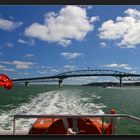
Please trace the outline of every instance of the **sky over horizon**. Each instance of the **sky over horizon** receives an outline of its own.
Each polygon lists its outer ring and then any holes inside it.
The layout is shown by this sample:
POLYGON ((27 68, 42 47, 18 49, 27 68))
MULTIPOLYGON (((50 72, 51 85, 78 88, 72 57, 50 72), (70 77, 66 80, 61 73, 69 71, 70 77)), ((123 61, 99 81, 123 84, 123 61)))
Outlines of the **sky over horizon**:
MULTIPOLYGON (((93 5, 86 6, 82 5, 63 5, 29 6, 0 6, 0 72, 6 74, 11 78, 17 78, 38 77, 55 75, 67 71, 91 69, 106 69, 132 73, 140 73, 140 67, 139 63, 140 55, 140 6, 120 5, 116 6, 98 5, 99 6, 93 5)), ((115 81, 116 79, 109 77, 81 77, 77 78, 73 78, 65 80, 65 83, 71 84, 80 83, 78 84, 88 83, 96 81, 115 81)))

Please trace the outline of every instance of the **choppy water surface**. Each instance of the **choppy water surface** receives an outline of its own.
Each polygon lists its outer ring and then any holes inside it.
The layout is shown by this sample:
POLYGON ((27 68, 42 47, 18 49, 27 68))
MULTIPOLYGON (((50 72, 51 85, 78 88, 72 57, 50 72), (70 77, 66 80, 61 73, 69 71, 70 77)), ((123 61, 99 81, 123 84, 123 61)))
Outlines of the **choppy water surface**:
MULTIPOLYGON (((96 87, 76 86, 65 86, 61 87, 50 85, 31 85, 27 87, 21 86, 15 86, 13 90, 10 91, 0 88, 0 130, 12 130, 12 123, 13 115, 18 114, 38 114, 42 115, 47 114, 100 114, 109 113, 112 108, 116 109, 118 113, 123 113, 130 114, 135 116, 140 117, 140 87, 133 87, 111 88, 109 89, 96 87)), ((118 120, 117 124, 118 134, 140 134, 140 125, 128 121, 122 120, 118 120)), ((18 119, 16 125, 16 130, 29 130, 29 129, 36 119, 18 119)))

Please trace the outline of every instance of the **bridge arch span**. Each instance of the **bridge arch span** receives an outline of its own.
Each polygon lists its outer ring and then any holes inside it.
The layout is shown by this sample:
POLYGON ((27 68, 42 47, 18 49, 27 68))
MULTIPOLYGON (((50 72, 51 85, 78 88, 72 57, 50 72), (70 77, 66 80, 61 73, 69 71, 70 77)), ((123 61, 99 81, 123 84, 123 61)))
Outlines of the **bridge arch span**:
POLYGON ((62 85, 63 80, 67 78, 73 77, 77 77, 90 76, 112 76, 118 79, 119 79, 120 85, 121 88, 122 84, 122 78, 128 75, 131 75, 128 73, 122 72, 113 70, 100 69, 96 69, 92 70, 80 70, 65 72, 61 73, 55 76, 59 78, 59 86, 62 85))
POLYGON ((113 70, 106 70, 100 69, 97 69, 93 70, 80 70, 65 72, 61 73, 55 76, 63 78, 73 77, 86 76, 111 76, 118 77, 123 76, 121 77, 128 75, 129 73, 122 72, 113 70))

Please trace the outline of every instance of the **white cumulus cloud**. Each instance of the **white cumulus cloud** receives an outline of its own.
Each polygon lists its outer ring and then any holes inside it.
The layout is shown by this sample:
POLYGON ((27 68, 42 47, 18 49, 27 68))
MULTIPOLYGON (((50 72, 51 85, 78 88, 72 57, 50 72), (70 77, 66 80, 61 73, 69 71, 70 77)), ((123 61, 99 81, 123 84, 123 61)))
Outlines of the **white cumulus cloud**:
POLYGON ((28 40, 24 40, 19 38, 17 41, 19 43, 30 46, 35 46, 36 45, 34 40, 33 39, 26 41, 28 40))
POLYGON ((64 71, 68 71, 66 70, 70 71, 69 70, 71 71, 75 69, 77 67, 74 65, 65 65, 64 67, 64 71))
POLYGON ((14 64, 16 68, 19 69, 26 69, 33 68, 31 67, 37 63, 30 62, 20 61, 19 61, 16 60, 12 62, 13 66, 14 64))
POLYGON ((112 68, 123 68, 127 70, 131 70, 132 68, 128 66, 130 65, 126 64, 123 64, 111 63, 113 64, 109 64, 103 65, 103 67, 112 68))
POLYGON ((51 69, 51 72, 59 72, 61 70, 57 69, 51 69))
POLYGON ((108 45, 104 42, 100 42, 100 47, 103 48, 109 48, 109 46, 106 46, 108 45))
POLYGON ((64 52, 60 54, 65 57, 67 59, 73 59, 83 55, 83 53, 79 53, 75 52, 72 53, 68 52, 64 52))
POLYGON ((8 31, 12 31, 17 28, 19 27, 24 23, 20 22, 16 22, 9 20, 0 18, 0 29, 8 31))
POLYGON ((25 35, 29 37, 32 37, 37 38, 41 40, 51 42, 55 42, 63 46, 68 46, 72 41, 74 39, 79 41, 84 39, 88 32, 93 31, 94 27, 93 22, 94 22, 100 18, 96 17, 87 17, 86 9, 78 6, 74 6, 70 5, 72 6, 66 6, 59 11, 59 13, 50 12, 44 15, 45 20, 44 24, 41 24, 37 22, 35 22, 31 25, 25 29, 25 35))
POLYGON ((15 66, 16 69, 26 69, 33 68, 31 67, 37 63, 24 61, 15 60, 13 61, 0 61, 0 64, 12 65, 15 66))
POLYGON ((36 71, 40 74, 46 74, 48 72, 46 70, 42 71, 38 70, 40 71, 36 71))
POLYGON ((13 68, 9 68, 3 65, 0 65, 0 70, 12 72, 15 71, 13 68))
POLYGON ((25 54, 24 57, 26 58, 30 58, 35 56, 32 54, 25 54))
POLYGON ((99 29, 99 35, 100 39, 116 40, 120 40, 120 42, 118 44, 119 47, 126 48, 135 48, 137 44, 140 44, 140 33, 139 35, 140 29, 140 11, 139 11, 135 9, 126 9, 128 10, 124 11, 124 16, 122 17, 116 17, 116 20, 109 20, 104 22, 99 29))

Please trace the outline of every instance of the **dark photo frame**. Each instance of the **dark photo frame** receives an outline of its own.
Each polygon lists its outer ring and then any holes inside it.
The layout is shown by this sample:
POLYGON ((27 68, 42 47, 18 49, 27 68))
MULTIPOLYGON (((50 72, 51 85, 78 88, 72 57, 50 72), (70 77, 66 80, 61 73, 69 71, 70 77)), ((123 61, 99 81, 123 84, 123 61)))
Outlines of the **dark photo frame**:
MULTIPOLYGON (((71 0, 54 0, 50 1, 40 0, 36 1, 32 0, 25 1, 9 0, 0 0, 0 21, 1 19, 0 29, 0 69, 3 73, 5 72, 11 78, 14 83, 24 81, 25 87, 29 88, 30 82, 32 80, 40 80, 40 77, 44 77, 43 72, 39 76, 32 72, 35 70, 39 70, 35 62, 31 62, 33 57, 37 61, 39 62, 37 57, 42 57, 42 63, 46 57, 43 49, 35 49, 35 47, 47 44, 47 46, 51 46, 52 48, 47 50, 55 51, 55 55, 48 57, 54 65, 51 70, 47 67, 52 64, 48 61, 49 65, 45 68, 51 72, 46 76, 59 80, 55 85, 55 89, 58 82, 59 87, 63 81, 68 76, 64 74, 68 71, 76 71, 84 70, 92 73, 91 76, 112 76, 117 77, 118 81, 96 82, 90 83, 83 83, 82 86, 89 86, 91 91, 91 86, 100 86, 100 92, 104 89, 109 91, 112 87, 133 86, 139 87, 139 82, 126 83, 121 79, 126 78, 128 81, 134 78, 138 79, 139 75, 138 67, 132 65, 134 60, 132 61, 127 57, 133 58, 134 55, 131 55, 133 51, 138 55, 134 58, 138 60, 139 56, 138 52, 140 51, 138 48, 140 42, 136 33, 138 31, 134 27, 138 27, 140 10, 138 0, 125 0, 121 1, 117 0, 81 0, 77 1, 71 0), (61 14, 61 10, 67 5, 80 7, 81 12, 85 12, 86 17, 81 22, 85 22, 86 26, 85 28, 75 25, 74 28, 79 34, 73 33, 67 33, 67 29, 65 30, 66 34, 61 34, 61 36, 55 36, 57 33, 48 25, 51 20, 51 15, 53 20, 61 14), (100 66, 95 63, 93 58, 93 62, 87 63, 92 57, 92 53, 93 49, 89 49, 89 53, 84 47, 85 46, 90 48, 90 44, 87 45, 88 39, 93 43, 95 41, 99 42, 91 45, 96 45, 97 53, 93 54, 98 56, 92 58, 102 57, 102 63, 99 60, 100 66), (47 28, 43 26, 51 29, 49 31, 54 39, 45 37, 43 35, 43 30, 47 28), (23 69, 30 68, 36 65, 36 67, 28 72, 22 73, 18 72, 23 69), (92 41, 90 33, 95 30, 97 39, 92 41), (31 51, 26 50, 25 53, 21 47, 27 45, 31 51), (73 40, 77 49, 66 47, 72 44, 73 40), (57 60, 63 61, 63 71, 61 63, 57 68, 57 60), (19 20, 16 23, 16 18, 21 20, 20 15, 23 11, 27 14, 21 14, 21 18, 23 15, 23 21, 19 20), (47 12, 53 12, 49 15, 45 14, 45 6, 48 7, 47 12), (114 56, 111 58, 111 53, 109 53, 105 50, 110 49, 114 56), (15 68, 19 74, 17 77, 13 75, 17 73, 12 69, 15 68), (77 62, 77 67, 70 68, 70 64, 74 66, 77 62), (16 31, 21 25, 25 26, 20 30, 16 31), (61 51, 56 52, 55 46, 58 50, 61 46, 61 51), (15 52, 11 48, 19 47, 15 52), (84 45, 81 45, 81 50, 79 45, 84 41, 84 45), (38 28, 38 33, 33 31, 38 28), (37 16, 37 10, 41 11, 37 16), (79 57, 75 63, 73 60, 79 57), (17 38, 13 36, 15 35, 19 34, 17 38), (27 63, 26 58, 31 61, 27 63), (98 49, 102 49, 100 54, 98 49), (108 68, 103 71, 102 68, 108 68), (36 15, 32 16, 35 11, 36 15), (11 41, 12 37, 15 42, 11 41), (124 51, 128 52, 127 56, 124 51), (18 54, 18 50, 22 52, 18 54), (124 74, 120 71, 124 70, 124 74), (92 12, 92 10, 95 5, 95 8, 92 12), (11 9, 8 11, 8 6, 11 9), (33 52, 38 52, 32 55, 33 52), (6 36, 9 32, 11 34, 6 36), (137 37, 133 39, 134 35, 137 37), (9 55, 7 58, 4 56, 9 55), (107 16, 103 16, 106 14, 107 12, 107 16), (49 21, 44 21, 43 19, 47 20, 49 21), (37 25, 34 27, 31 25, 37 25), (5 32, 3 34, 1 30, 5 32), (61 55, 58 57, 58 53, 61 55), (24 57, 21 60, 20 57, 24 57), (20 58, 19 62, 17 58, 20 58), (56 67, 54 66, 56 61, 56 67), (121 56, 122 58, 122 64, 121 61, 121 56)), ((111 139, 121 139, 125 138, 130 139, 139 139, 139 129, 134 129, 134 127, 139 127, 137 123, 137 126, 122 127, 119 131, 123 131, 126 127, 126 134, 122 133, 113 135, 89 136, 85 135, 73 136, 69 136, 59 135, 55 136, 49 135, 31 135, 27 136, 23 135, 9 135, 5 133, 0 136, 2 138, 11 139, 48 139, 111 139), (131 130, 135 133, 129 134, 130 130, 131 130)), ((108 99, 104 97, 109 107, 102 112, 108 112, 105 114, 110 114, 111 107, 122 108, 115 114, 122 114, 126 117, 133 119, 133 114, 129 114, 129 111, 125 110, 132 103, 123 104, 124 100, 130 100, 136 107, 136 111, 139 112, 138 103, 138 96, 134 95, 129 99, 129 97, 123 94, 123 99, 122 101, 118 100, 116 105, 110 105, 110 100, 115 102, 115 98, 108 99)), ((8 95, 14 96, 12 90, 1 89, 0 94, 2 94, 1 101, 6 98, 9 100, 16 102, 17 101, 8 95), (3 95, 7 93, 6 97, 3 95)), ((14 110, 15 108, 4 102, 0 104, 3 109, 14 110)), ((134 113, 134 117, 139 116, 139 113, 134 113)), ((71 20, 75 21, 74 16, 72 16, 71 20)), ((128 91, 128 95, 130 95, 132 91, 128 91)), ((17 96, 17 100, 20 99, 18 93, 17 96)), ((16 120, 20 114, 14 117, 16 120)), ((30 98, 30 99, 34 97, 33 93, 30 98)), ((59 34, 62 31, 57 28, 59 32, 59 34)), ((22 112, 23 113, 27 111, 23 109, 22 112)), ((130 110, 130 112, 134 112, 134 109, 130 110)), ((67 23, 62 26, 66 27, 67 23)), ((39 89, 32 87, 36 90, 39 89)), ((55 21, 56 25, 58 21, 55 21)), ((23 89, 21 92, 25 92, 23 89)), ((120 94, 116 98, 119 98, 120 94)), ((39 98, 43 100, 43 97, 39 98)), ((25 108, 23 104, 22 108, 25 108)), ((65 84, 69 84, 69 82, 65 84)), ((43 88, 41 92, 43 92, 43 88)), ((22 98, 24 98, 23 94, 22 98)), ((72 101, 74 101, 74 97, 72 101)))

